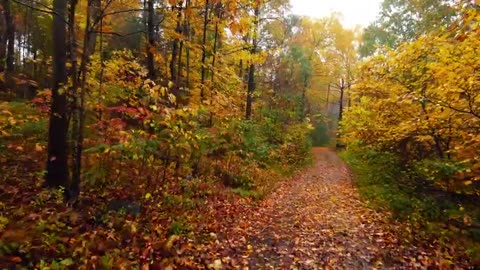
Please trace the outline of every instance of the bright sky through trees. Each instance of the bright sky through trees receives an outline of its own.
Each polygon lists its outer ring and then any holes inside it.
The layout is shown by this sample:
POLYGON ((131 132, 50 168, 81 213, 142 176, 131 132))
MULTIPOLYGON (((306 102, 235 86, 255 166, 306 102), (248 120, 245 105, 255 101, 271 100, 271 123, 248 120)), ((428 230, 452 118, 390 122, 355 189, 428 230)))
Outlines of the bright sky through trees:
POLYGON ((381 0, 333 0, 291 0, 292 10, 293 13, 313 17, 323 17, 327 16, 333 12, 339 12, 343 15, 342 19, 346 27, 353 27, 358 24, 365 27, 371 22, 374 21, 379 11, 381 0))

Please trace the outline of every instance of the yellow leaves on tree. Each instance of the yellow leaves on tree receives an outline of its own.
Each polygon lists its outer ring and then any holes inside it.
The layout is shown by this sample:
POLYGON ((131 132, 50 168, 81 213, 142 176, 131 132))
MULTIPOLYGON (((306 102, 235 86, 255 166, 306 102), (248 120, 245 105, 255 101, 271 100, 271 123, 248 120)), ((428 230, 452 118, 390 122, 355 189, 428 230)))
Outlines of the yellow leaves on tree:
POLYGON ((376 56, 365 63, 361 68, 358 82, 353 91, 353 105, 346 114, 343 123, 343 132, 349 142, 359 142, 378 149, 398 151, 406 160, 430 158, 460 162, 467 168, 462 175, 463 179, 467 178, 478 180, 480 159, 480 37, 478 27, 470 27, 478 24, 479 14, 470 14, 467 23, 442 36, 436 35, 425 36, 412 43, 402 45, 397 51, 388 52, 386 56, 376 56), (455 38, 461 35, 461 39, 455 38))

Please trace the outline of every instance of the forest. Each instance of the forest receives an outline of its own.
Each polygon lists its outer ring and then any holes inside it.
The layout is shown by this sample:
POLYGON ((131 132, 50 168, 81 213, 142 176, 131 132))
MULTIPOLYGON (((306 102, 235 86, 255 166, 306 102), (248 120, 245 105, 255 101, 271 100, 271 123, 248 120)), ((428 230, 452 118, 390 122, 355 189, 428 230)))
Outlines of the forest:
POLYGON ((480 2, 469 0, 383 0, 377 18, 367 26, 346 27, 341 13, 315 18, 294 14, 288 0, 0 0, 0 269, 436 269, 477 269, 480 265, 480 2))

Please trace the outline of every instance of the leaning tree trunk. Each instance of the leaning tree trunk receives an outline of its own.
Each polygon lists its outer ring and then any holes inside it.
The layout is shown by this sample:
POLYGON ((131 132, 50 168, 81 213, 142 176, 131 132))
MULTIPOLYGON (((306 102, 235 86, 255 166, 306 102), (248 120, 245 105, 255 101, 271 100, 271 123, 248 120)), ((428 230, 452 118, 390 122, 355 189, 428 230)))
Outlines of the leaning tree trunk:
POLYGON ((52 98, 49 127, 48 144, 48 151, 46 181, 47 186, 52 187, 67 186, 69 181, 69 175, 67 157, 67 135, 68 131, 67 110, 67 102, 64 85, 67 83, 66 60, 67 56, 66 51, 66 18, 67 0, 53 0, 53 7, 54 12, 53 19, 53 77, 52 98))

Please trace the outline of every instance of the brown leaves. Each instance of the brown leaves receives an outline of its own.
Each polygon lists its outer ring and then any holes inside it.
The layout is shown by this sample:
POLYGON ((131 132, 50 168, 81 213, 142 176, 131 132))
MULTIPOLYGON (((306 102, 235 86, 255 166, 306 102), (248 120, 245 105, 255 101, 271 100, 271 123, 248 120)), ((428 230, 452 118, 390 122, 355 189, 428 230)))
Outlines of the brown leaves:
POLYGON ((402 229, 399 225, 388 222, 388 213, 378 213, 365 206, 350 182, 349 173, 336 155, 328 150, 323 149, 315 152, 319 161, 313 168, 289 181, 282 184, 277 191, 269 196, 255 207, 249 207, 238 202, 233 203, 221 202, 216 210, 212 210, 212 215, 221 210, 223 214, 234 213, 233 219, 216 220, 215 233, 201 234, 194 237, 206 240, 206 244, 197 244, 177 254, 180 258, 188 260, 189 256, 197 258, 211 269, 256 268, 275 269, 289 268, 294 269, 315 268, 324 269, 397 268, 435 265, 443 257, 439 255, 426 261, 427 256, 434 256, 433 247, 427 249, 414 246, 403 246, 396 233, 402 229))

